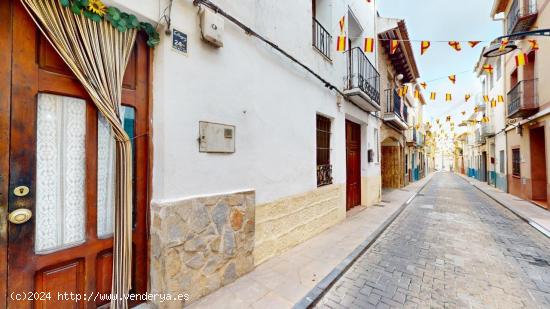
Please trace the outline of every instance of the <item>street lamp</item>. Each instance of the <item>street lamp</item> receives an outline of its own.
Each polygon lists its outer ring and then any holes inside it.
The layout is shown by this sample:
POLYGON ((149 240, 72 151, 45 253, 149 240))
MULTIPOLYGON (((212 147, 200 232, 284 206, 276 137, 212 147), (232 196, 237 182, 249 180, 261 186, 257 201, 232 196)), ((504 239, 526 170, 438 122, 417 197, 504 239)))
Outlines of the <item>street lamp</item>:
POLYGON ((520 32, 509 35, 501 36, 494 40, 492 44, 488 47, 486 52, 483 55, 483 57, 496 57, 504 55, 513 51, 519 47, 512 42, 509 43, 503 48, 501 44, 502 39, 508 38, 508 39, 512 40, 520 38, 527 36, 550 36, 550 29, 540 29, 538 30, 528 31, 524 32, 520 32))

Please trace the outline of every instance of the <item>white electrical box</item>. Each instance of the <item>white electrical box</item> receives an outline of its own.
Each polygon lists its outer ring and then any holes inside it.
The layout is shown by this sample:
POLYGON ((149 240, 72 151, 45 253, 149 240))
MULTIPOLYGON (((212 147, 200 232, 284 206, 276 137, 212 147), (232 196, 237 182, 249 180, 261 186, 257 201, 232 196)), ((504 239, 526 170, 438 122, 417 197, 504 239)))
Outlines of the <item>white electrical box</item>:
POLYGON ((203 8, 200 13, 200 19, 202 38, 209 43, 217 47, 223 47, 224 19, 218 14, 207 8, 203 8))
POLYGON ((201 121, 199 124, 199 152, 216 153, 235 153, 235 126, 215 123, 201 121))

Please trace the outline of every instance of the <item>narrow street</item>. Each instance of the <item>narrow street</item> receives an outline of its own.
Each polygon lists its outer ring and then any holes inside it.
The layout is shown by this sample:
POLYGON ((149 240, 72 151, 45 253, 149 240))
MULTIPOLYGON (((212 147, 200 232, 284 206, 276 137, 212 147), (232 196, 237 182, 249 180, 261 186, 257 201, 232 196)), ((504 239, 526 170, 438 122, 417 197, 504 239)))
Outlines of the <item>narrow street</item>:
POLYGON ((400 216, 327 292, 317 304, 318 308, 516 308, 550 308, 550 240, 510 212, 489 198, 458 176, 450 173, 437 173, 432 180, 400 216))

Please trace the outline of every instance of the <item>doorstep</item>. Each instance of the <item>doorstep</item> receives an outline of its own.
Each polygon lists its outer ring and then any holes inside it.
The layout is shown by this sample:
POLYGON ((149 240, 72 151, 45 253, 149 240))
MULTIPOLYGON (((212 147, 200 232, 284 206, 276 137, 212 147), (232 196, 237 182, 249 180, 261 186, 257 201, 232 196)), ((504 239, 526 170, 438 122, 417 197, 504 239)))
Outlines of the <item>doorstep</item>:
POLYGON ((365 248, 365 241, 374 240, 383 227, 391 222, 407 202, 411 200, 422 187, 431 179, 432 174, 417 182, 410 184, 402 190, 394 190, 382 196, 383 201, 374 206, 368 207, 352 216, 348 216, 344 221, 324 231, 318 235, 259 265, 251 272, 241 277, 234 282, 189 305, 189 308, 290 308, 297 304, 303 304, 305 297, 313 294, 334 275, 336 270, 340 268, 349 261, 350 256, 358 253, 359 249, 365 248))
POLYGON ((530 201, 525 200, 514 195, 509 194, 497 188, 491 186, 484 182, 479 181, 461 174, 456 174, 459 175, 475 187, 506 208, 548 237, 550 237, 550 211, 544 209, 530 201))

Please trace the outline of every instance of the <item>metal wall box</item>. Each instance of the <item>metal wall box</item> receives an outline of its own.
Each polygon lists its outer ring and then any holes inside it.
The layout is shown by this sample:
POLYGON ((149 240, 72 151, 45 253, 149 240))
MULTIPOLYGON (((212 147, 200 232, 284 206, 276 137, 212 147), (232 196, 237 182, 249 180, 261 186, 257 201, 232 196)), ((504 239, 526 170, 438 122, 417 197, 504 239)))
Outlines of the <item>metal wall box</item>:
POLYGON ((199 151, 207 153, 235 153, 235 126, 223 124, 200 121, 199 124, 199 151))

